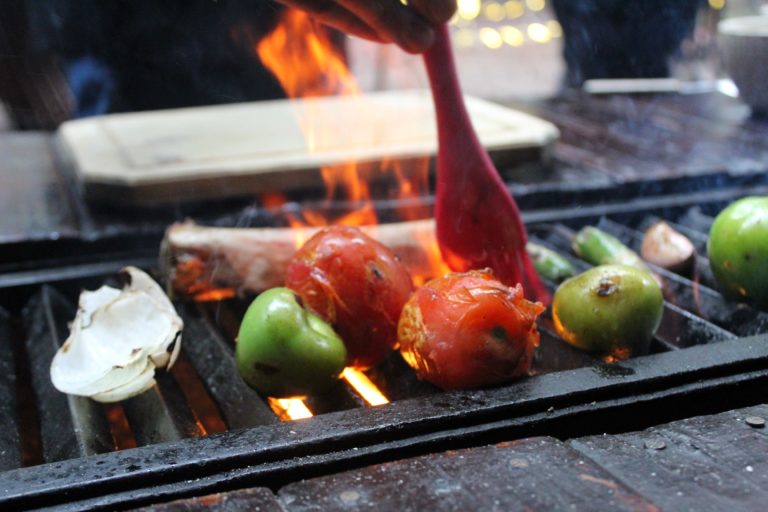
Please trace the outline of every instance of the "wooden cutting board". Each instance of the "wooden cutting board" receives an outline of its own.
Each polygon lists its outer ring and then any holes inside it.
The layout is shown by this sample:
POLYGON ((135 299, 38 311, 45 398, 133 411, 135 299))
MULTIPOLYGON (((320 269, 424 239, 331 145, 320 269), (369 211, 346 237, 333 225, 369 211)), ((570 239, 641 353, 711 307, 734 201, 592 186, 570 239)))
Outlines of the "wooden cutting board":
MULTIPOLYGON (((401 160, 407 170, 418 161, 435 156, 437 141, 432 101, 428 91, 398 91, 366 94, 360 97, 328 97, 290 101, 283 100, 112 115, 65 122, 58 131, 59 148, 76 173, 88 198, 134 204, 144 204, 205 199, 322 186, 319 169, 359 162, 367 170, 379 168, 382 161, 401 160)), ((475 98, 467 98, 467 106, 480 139, 498 164, 537 156, 557 139, 558 132, 554 125, 529 115, 475 98)))

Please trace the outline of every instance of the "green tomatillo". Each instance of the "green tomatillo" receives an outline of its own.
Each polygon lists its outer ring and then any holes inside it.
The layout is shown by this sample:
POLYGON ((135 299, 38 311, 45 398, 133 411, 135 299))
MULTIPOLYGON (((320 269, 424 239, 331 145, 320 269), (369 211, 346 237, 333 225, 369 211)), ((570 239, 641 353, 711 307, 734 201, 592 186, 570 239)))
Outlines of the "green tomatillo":
POLYGON ((711 228, 707 248, 711 267, 715 277, 726 294, 754 304, 761 309, 768 309, 768 196, 743 198, 731 204, 717 216, 711 228))
POLYGON ((567 342, 576 347, 613 360, 620 360, 647 353, 653 336, 661 320, 664 306, 661 289, 650 273, 628 265, 602 265, 588 270, 562 283, 555 293, 552 306, 552 315, 557 333, 567 342))
POLYGON ((239 372, 247 383, 262 394, 279 398, 321 393, 329 388, 344 369, 347 355, 344 344, 329 324, 300 304, 295 293, 287 288, 275 288, 264 292, 255 299, 246 312, 240 327, 235 353, 239 372))

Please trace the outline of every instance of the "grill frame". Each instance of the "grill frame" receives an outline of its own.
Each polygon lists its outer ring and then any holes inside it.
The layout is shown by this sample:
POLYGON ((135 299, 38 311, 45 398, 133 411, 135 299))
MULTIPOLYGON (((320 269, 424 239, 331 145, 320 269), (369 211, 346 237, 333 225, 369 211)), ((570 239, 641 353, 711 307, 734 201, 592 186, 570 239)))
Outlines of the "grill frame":
MULTIPOLYGON (((533 435, 553 435, 557 437, 625 431, 698 414, 757 403, 768 379, 768 334, 640 357, 617 365, 599 365, 536 376, 499 388, 474 391, 452 392, 397 401, 382 407, 333 412, 302 421, 261 426, 40 465, 0 473, 0 507, 33 508, 57 502, 62 509, 125 508, 171 499, 258 485, 276 488, 298 479, 442 449, 472 446, 533 435)), ((669 181, 671 194, 644 198, 645 190, 656 190, 657 184, 631 184, 617 189, 613 199, 631 198, 630 202, 593 204, 583 207, 529 210, 523 214, 529 228, 554 222, 581 224, 609 215, 652 211, 663 217, 665 211, 675 211, 706 202, 726 202, 745 194, 768 194, 764 176, 739 176, 728 188, 686 191, 687 184, 700 183, 700 178, 669 181)), ((83 283, 83 276, 100 281, 106 271, 117 270, 126 261, 113 261, 102 267, 83 267, 84 273, 51 272, 40 276, 25 270, 28 280, 4 277, 0 289, 24 293, 55 277, 54 281, 83 283)), ((606 192, 601 186, 592 191, 529 187, 528 193, 517 194, 526 208, 541 204, 577 204, 606 192)), ((709 184, 721 183, 715 176, 709 184)))
POLYGON ((758 402, 768 380, 768 336, 762 335, 633 359, 617 365, 603 365, 536 376, 501 388, 446 393, 438 396, 403 400, 379 407, 335 412, 297 422, 287 422, 126 450, 9 471, 1 474, 0 506, 12 508, 34 508, 57 502, 63 510, 127 507, 249 486, 278 487, 299 479, 443 449, 476 446, 496 441, 539 435, 568 436, 626 431, 696 414, 714 413, 721 408, 731 408, 758 402))

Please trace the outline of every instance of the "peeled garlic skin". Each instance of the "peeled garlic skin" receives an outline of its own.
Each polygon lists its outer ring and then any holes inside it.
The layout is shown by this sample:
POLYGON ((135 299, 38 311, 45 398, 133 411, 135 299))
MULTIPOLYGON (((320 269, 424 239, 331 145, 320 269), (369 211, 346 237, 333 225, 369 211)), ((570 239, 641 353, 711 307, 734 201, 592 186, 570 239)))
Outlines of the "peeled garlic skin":
POLYGON ((58 390, 70 394, 90 397, 100 402, 116 402, 141 393, 154 386, 155 368, 172 365, 180 350, 182 321, 160 287, 145 273, 133 267, 127 267, 124 272, 129 284, 122 290, 104 286, 95 291, 83 291, 80 296, 78 310, 70 335, 54 357, 50 369, 52 382, 58 390))

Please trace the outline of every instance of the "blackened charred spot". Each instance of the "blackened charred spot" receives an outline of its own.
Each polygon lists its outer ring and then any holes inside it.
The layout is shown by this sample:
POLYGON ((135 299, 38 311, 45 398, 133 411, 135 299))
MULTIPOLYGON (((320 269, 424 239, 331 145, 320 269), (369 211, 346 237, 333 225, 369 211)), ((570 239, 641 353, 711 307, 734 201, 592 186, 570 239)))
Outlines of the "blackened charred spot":
POLYGON ((607 364, 603 363, 593 367, 592 370, 599 375, 606 378, 611 378, 627 376, 634 375, 635 371, 631 368, 624 367, 620 365, 616 364, 607 364))
POLYGON ((491 331, 491 335, 495 338, 504 341, 508 340, 507 339, 507 332, 503 326, 494 326, 491 331))
POLYGON ((384 276, 382 272, 375 264, 370 264, 369 267, 374 277, 380 280, 384 278, 384 276))
POLYGON ((745 253, 744 256, 744 260, 747 261, 751 261, 752 259, 752 255, 749 253, 745 253))
POLYGON ((267 376, 271 376, 277 374, 282 370, 279 367, 271 364, 258 362, 253 362, 253 368, 254 370, 263 374, 267 376))
POLYGON ((166 349, 167 354, 168 353, 172 353, 175 347, 181 336, 181 331, 178 331, 175 336, 173 341, 170 343, 166 349))
POLYGON ((599 283, 596 292, 597 295, 601 297, 607 297, 612 295, 618 291, 618 287, 617 283, 612 280, 607 278, 602 278, 599 283))
POLYGON ((119 271, 118 277, 119 281, 122 286, 123 287, 127 287, 131 285, 132 283, 132 279, 131 275, 128 271, 124 270, 120 272, 119 271))

